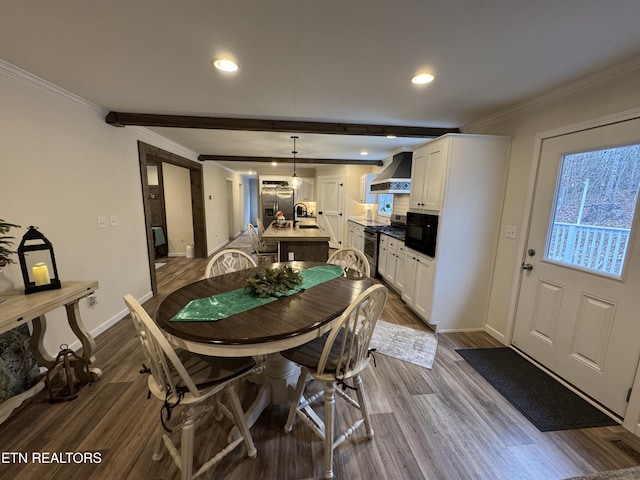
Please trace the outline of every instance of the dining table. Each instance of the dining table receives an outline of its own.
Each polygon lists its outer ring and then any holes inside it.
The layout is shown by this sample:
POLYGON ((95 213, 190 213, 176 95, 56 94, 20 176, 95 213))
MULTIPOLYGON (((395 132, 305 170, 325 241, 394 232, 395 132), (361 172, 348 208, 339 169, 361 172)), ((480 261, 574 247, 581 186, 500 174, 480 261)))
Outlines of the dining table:
POLYGON ((363 292, 373 284, 371 279, 351 270, 318 262, 293 261, 273 263, 200 280, 182 287, 167 295, 157 306, 154 317, 156 322, 174 346, 199 354, 224 357, 265 356, 265 371, 252 380, 262 385, 253 403, 245 415, 249 426, 253 425, 263 411, 271 404, 283 404, 289 402, 299 375, 299 366, 281 356, 279 352, 304 344, 329 332, 344 310, 363 292), (266 270, 289 266, 307 278, 314 272, 325 272, 329 267, 335 274, 331 278, 308 288, 302 288, 293 293, 266 299, 263 304, 247 287, 249 278, 266 270), (224 305, 227 300, 233 306, 225 313, 209 313, 208 304, 224 305), (229 299, 240 294, 240 300, 229 299))

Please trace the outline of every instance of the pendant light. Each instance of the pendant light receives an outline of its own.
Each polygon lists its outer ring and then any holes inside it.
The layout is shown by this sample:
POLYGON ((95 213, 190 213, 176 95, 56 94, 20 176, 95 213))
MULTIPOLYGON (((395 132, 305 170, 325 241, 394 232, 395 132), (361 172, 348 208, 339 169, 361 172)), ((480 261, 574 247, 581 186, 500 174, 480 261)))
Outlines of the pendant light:
POLYGON ((296 150, 296 140, 300 137, 296 136, 290 136, 293 140, 293 151, 292 149, 294 168, 292 177, 289 178, 288 182, 289 186, 295 189, 299 188, 302 183, 302 179, 296 175, 296 154, 298 153, 296 150))

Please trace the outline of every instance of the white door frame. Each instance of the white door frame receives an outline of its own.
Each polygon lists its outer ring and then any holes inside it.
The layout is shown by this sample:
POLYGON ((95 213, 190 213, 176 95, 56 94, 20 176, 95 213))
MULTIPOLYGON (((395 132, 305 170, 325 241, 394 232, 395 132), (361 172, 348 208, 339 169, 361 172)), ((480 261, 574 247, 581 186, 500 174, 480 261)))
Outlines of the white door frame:
MULTIPOLYGON (((504 338, 507 345, 512 344, 517 309, 521 286, 522 274, 521 264, 525 261, 530 228, 540 160, 543 141, 550 138, 569 134, 631 119, 640 118, 640 108, 635 108, 627 111, 601 117, 583 122, 569 125, 538 133, 535 140, 524 209, 522 217, 523 221, 520 230, 524 234, 520 236, 514 262, 515 267, 512 284, 515 286, 511 292, 504 338)), ((623 426, 640 437, 640 371, 637 371, 623 426)))

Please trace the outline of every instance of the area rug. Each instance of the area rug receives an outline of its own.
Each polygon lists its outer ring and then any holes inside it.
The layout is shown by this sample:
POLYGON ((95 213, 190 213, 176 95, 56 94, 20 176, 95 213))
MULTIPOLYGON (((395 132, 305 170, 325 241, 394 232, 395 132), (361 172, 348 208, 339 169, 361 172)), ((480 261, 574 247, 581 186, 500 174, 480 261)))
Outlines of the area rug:
POLYGON ((490 348, 488 349, 468 349, 456 350, 466 361, 534 425, 542 432, 616 425, 616 422, 510 348, 490 348))
POLYGON ((375 348, 378 353, 430 369, 432 368, 438 343, 436 334, 433 332, 419 330, 379 320, 376 325, 370 344, 370 348, 375 348))

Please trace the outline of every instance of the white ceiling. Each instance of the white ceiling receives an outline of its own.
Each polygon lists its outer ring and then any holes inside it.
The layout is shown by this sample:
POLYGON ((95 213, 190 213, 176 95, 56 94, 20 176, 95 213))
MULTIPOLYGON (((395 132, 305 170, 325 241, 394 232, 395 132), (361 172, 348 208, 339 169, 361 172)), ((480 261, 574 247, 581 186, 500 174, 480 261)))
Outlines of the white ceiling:
MULTIPOLYGON (((3 0, 0 4, 0 58, 109 110, 125 112, 437 127, 458 127, 558 86, 640 54, 640 0, 394 0, 183 0, 114 0, 99 2, 80 0, 33 1, 3 0), (235 59, 241 68, 235 74, 224 74, 210 67, 212 59, 224 55, 235 59), (409 77, 421 70, 431 71, 437 78, 428 86, 414 86, 409 77)), ((291 157, 291 133, 243 132, 154 128, 156 132, 200 154, 291 157)), ((299 134, 298 157, 359 159, 361 149, 369 151, 368 159, 383 160, 394 152, 426 140, 299 134)), ((248 167, 235 163, 237 171, 248 167)))

